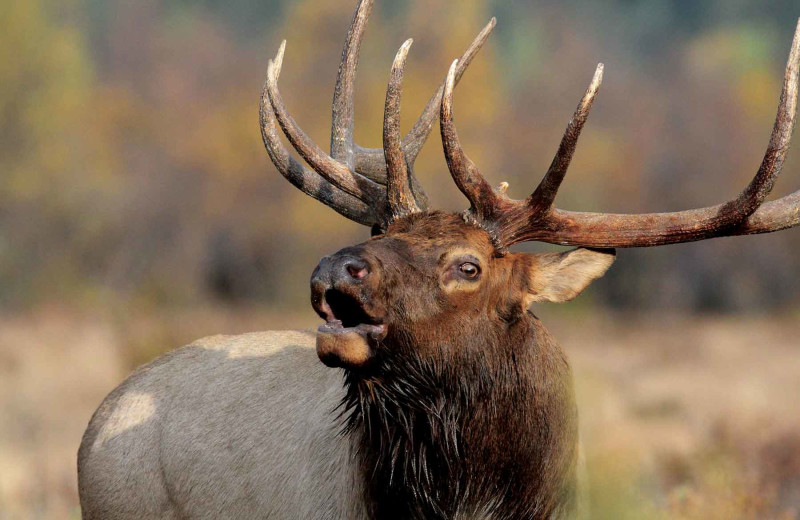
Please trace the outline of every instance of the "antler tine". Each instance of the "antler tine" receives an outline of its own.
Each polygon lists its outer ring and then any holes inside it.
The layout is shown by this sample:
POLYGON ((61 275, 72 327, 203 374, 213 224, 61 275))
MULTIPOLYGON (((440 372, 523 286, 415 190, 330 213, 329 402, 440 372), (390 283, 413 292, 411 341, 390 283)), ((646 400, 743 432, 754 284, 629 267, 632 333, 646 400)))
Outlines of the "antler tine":
POLYGON ((266 88, 271 105, 276 118, 284 133, 295 149, 308 164, 319 174, 335 186, 355 197, 365 202, 374 202, 382 199, 383 193, 383 188, 372 181, 356 174, 345 165, 335 160, 326 154, 306 135, 289 114, 286 108, 277 86, 277 80, 278 74, 275 62, 270 62, 268 66, 266 88))
POLYGON ((592 80, 585 94, 581 100, 572 118, 568 124, 556 154, 545 176, 528 200, 528 204, 537 211, 548 211, 554 201, 572 160, 582 129, 587 119, 596 95, 601 85, 603 77, 604 66, 601 62, 597 67, 592 80))
POLYGON ((470 214, 481 221, 490 221, 498 209, 499 199, 471 159, 465 153, 459 139, 453 118, 453 95, 458 63, 456 59, 450 69, 445 84, 441 107, 440 123, 443 146, 446 159, 451 175, 460 190, 471 203, 470 214))
MULTIPOLYGON (((430 99, 423 112, 409 133, 404 141, 406 152, 409 156, 416 158, 433 128, 439 113, 445 85, 441 85, 430 99)), ((454 85, 458 85, 468 67, 487 40, 496 25, 496 18, 493 17, 481 31, 459 59, 456 67, 454 85)))
MULTIPOLYGON (((352 170, 380 184, 387 184, 387 168, 383 149, 362 148, 354 142, 354 105, 355 79, 361 46, 367 23, 373 7, 373 0, 361 0, 356 10, 348 32, 338 72, 332 107, 331 158, 346 165, 352 170)), ((409 166, 411 189, 416 204, 421 207, 427 207, 427 196, 413 172, 413 164, 432 128, 441 102, 442 90, 441 86, 429 101, 415 125, 403 141, 403 150, 409 166)), ((462 76, 466 68, 488 37, 496 22, 493 18, 470 46, 462 57, 463 64, 459 69, 457 80, 462 76)))
MULTIPOLYGON (((414 125, 403 140, 403 149, 410 164, 414 162, 432 130, 439 115, 444 86, 442 84, 431 97, 414 125)), ((386 167, 382 150, 373 148, 363 148, 356 145, 356 171, 377 182, 384 183, 386 176, 386 167)), ((472 42, 459 59, 454 83, 457 85, 470 64, 483 46, 496 25, 496 19, 492 18, 472 42)))
POLYGON ((337 76, 332 106, 331 157, 347 165, 351 170, 355 168, 354 113, 355 80, 362 40, 373 5, 373 0, 360 0, 348 31, 337 76))
POLYGON ((383 132, 383 146, 388 173, 387 178, 387 199, 390 211, 393 217, 397 217, 420 211, 410 187, 410 172, 402 146, 400 130, 400 111, 402 91, 402 84, 407 56, 413 42, 410 38, 402 46, 398 52, 392 66, 386 96, 383 132))
POLYGON ((800 20, 798 20, 784 76, 784 82, 775 121, 766 153, 755 177, 743 192, 739 198, 745 207, 747 217, 755 212, 771 191, 777 178, 780 173, 788 151, 794 127, 796 114, 798 90, 798 76, 800 72, 800 20))
MULTIPOLYGON (((375 224, 377 220, 371 207, 360 200, 332 185, 318 174, 306 168, 292 157, 281 141, 277 127, 278 127, 269 97, 266 78, 261 94, 259 115, 262 138, 267 151, 272 161, 280 173, 295 186, 305 193, 333 209, 345 217, 364 225, 371 226, 375 224)), ((275 77, 279 76, 285 47, 284 40, 274 61, 275 77)))
POLYGON ((630 214, 581 213, 552 209, 546 214, 534 218, 529 207, 521 219, 519 214, 498 224, 503 243, 507 245, 522 241, 535 240, 565 245, 578 245, 590 247, 642 247, 694 241, 723 236, 772 232, 800 224, 800 191, 762 206, 782 168, 795 124, 800 70, 800 23, 799 19, 785 71, 784 83, 770 141, 760 167, 750 184, 737 198, 724 204, 672 213, 630 214))

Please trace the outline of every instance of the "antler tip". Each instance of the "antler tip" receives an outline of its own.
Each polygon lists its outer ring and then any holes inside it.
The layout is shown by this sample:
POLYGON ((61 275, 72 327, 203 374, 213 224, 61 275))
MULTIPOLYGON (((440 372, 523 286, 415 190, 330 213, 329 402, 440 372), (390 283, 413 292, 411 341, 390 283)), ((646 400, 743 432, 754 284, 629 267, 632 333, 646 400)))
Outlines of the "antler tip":
POLYGON ((595 89, 599 87, 602 82, 604 73, 604 65, 602 62, 597 65, 595 73, 592 81, 592 85, 595 89))
POLYGON ((406 40, 400 48, 397 53, 392 66, 392 75, 399 74, 399 81, 401 81, 404 67, 410 48, 413 43, 413 39, 409 38, 411 39, 406 40))
POLYGON ((604 71, 604 63, 598 63, 594 74, 592 80, 580 105, 582 111, 587 112, 593 101, 602 83, 604 71))
POLYGON ((407 54, 414 41, 413 38, 408 38, 403 44, 400 49, 400 52, 402 52, 405 54, 407 54))
POLYGON ((488 23, 484 27, 476 38, 472 45, 479 49, 484 44, 490 34, 496 26, 497 22, 496 17, 492 17, 488 23))
POLYGON ((794 34, 793 39, 790 55, 790 62, 797 62, 800 58, 800 19, 799 17, 794 34))
POLYGON ((274 61, 275 74, 276 80, 278 76, 279 77, 285 52, 287 42, 288 41, 284 39, 280 45, 274 61))
MULTIPOLYGON (((793 38, 789 56, 786 67, 784 83, 784 94, 789 93, 789 98, 796 99, 800 72, 800 18, 799 19, 793 38)), ((794 108, 789 109, 793 112, 794 108)))

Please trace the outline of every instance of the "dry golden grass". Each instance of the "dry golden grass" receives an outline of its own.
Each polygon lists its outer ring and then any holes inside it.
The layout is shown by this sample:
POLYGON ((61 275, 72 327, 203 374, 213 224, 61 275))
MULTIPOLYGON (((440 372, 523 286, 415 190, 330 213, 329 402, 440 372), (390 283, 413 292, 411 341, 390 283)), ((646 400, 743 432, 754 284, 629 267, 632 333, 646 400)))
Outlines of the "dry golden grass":
POLYGON ((800 334, 800 321, 793 317, 766 319, 733 317, 697 319, 654 316, 643 319, 630 316, 608 316, 591 321, 563 319, 549 320, 552 331, 569 352, 576 374, 583 434, 592 482, 593 513, 598 518, 739 519, 794 519, 800 512, 800 334))
MULTIPOLYGON (((606 519, 796 519, 800 510, 800 321, 797 317, 767 318, 718 317, 712 318, 647 317, 555 314, 544 320, 568 352, 575 368, 584 442, 590 474, 593 517, 606 519)), ((80 315, 52 308, 0 320, 0 520, 79 518, 75 480, 76 452, 84 427, 101 399, 137 364, 203 335, 281 328, 312 327, 318 322, 310 312, 293 315, 254 309, 213 309, 96 316, 80 315)))

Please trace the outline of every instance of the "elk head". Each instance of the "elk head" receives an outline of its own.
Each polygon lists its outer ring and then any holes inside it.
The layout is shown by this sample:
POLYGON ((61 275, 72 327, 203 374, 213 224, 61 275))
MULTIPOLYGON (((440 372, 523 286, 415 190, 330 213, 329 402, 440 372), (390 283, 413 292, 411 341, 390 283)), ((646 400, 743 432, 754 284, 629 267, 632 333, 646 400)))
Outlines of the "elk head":
MULTIPOLYGON (((330 156, 311 141, 288 113, 277 87, 286 41, 270 64, 261 98, 261 131, 268 153, 279 171, 295 186, 350 219, 372 227, 373 239, 323 259, 312 276, 312 304, 327 323, 319 328, 318 353, 325 364, 362 369, 402 344, 423 356, 426 349, 483 331, 481 337, 521 317, 532 301, 562 302, 572 299, 612 264, 615 248, 654 246, 726 236, 772 232, 800 224, 800 191, 773 202, 764 203, 782 167, 794 125, 800 56, 800 33, 795 33, 775 124, 764 159, 753 180, 737 198, 720 205, 671 213, 635 214, 582 213, 556 209, 553 203, 602 80, 603 64, 599 65, 565 132, 555 158, 536 190, 526 200, 512 200, 506 195, 507 183, 493 189, 461 148, 453 117, 453 89, 495 25, 493 18, 450 69, 444 83, 432 97, 406 138, 400 136, 400 103, 404 67, 412 40, 403 43, 391 68, 385 106, 382 150, 359 147, 353 140, 354 82, 360 47, 373 1, 361 0, 346 39, 334 95, 330 156), (453 179, 472 206, 460 215, 427 210, 427 199, 414 174, 413 163, 439 115, 445 155, 453 179), (526 240, 581 247, 561 254, 509 253, 509 246, 526 240), (280 142, 277 124, 312 170, 295 161, 280 142)), ((487 348, 484 340, 474 348, 487 348)))

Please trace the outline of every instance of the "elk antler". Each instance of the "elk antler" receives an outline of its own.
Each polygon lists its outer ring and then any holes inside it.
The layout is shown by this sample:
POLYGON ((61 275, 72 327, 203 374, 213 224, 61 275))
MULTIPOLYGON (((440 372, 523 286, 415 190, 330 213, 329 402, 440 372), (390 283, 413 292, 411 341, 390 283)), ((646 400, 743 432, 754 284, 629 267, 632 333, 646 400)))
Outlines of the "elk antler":
MULTIPOLYGON (((438 116, 443 92, 443 86, 432 96, 413 128, 404 139, 400 141, 399 112, 403 70, 410 42, 402 46, 393 66, 387 93, 384 127, 384 149, 368 149, 359 147, 354 141, 354 84, 362 39, 374 0, 360 0, 348 32, 339 69, 332 107, 331 154, 327 154, 308 137, 289 114, 277 86, 282 64, 286 41, 282 43, 275 59, 270 60, 260 102, 260 123, 263 141, 272 161, 283 176, 304 192, 334 209, 345 217, 365 225, 383 228, 393 219, 404 214, 424 210, 427 206, 427 199, 413 172, 413 165, 438 116), (278 126, 311 169, 294 159, 281 142, 278 126)), ((471 44, 461 58, 454 77, 457 82, 488 37, 495 24, 494 18, 471 44)))
POLYGON ((752 181, 736 199, 720 205, 671 213, 629 214, 586 213, 560 210, 554 207, 553 202, 571 161, 580 133, 602 80, 603 65, 599 64, 592 81, 567 128, 552 164, 536 190, 526 200, 518 201, 507 198, 504 189, 493 190, 463 151, 455 128, 452 105, 457 63, 453 63, 446 81, 440 120, 444 150, 452 178, 472 205, 465 215, 487 230, 501 247, 505 248, 515 243, 532 241, 600 248, 653 246, 701 240, 717 237, 771 232, 800 225, 800 190, 771 203, 763 204, 782 168, 794 126, 798 94, 798 77, 800 66, 800 20, 794 37, 785 73, 785 79, 775 122, 768 147, 761 165, 752 181))
POLYGON ((387 198, 392 214, 399 216, 420 211, 409 182, 413 178, 413 174, 406 158, 402 146, 400 134, 400 102, 405 63, 413 40, 409 39, 404 44, 399 51, 392 66, 385 104, 383 133, 383 144, 387 169, 387 198))

